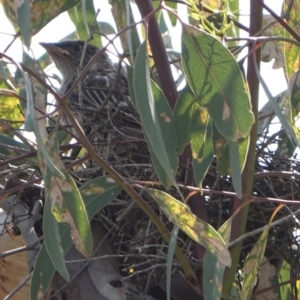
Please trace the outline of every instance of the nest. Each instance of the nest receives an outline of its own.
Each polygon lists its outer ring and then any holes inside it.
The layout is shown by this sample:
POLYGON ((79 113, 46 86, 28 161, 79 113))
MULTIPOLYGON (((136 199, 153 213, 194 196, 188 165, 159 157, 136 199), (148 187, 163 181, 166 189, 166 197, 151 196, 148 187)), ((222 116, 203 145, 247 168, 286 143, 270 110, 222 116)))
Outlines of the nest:
MULTIPOLYGON (((102 211, 97 216, 110 232, 112 241, 120 255, 119 264, 123 276, 130 280, 143 291, 165 279, 167 250, 168 246, 150 220, 136 204, 123 192, 117 199, 110 204, 102 211)), ((93 134, 93 143, 96 150, 119 174, 134 181, 153 181, 157 180, 145 140, 144 141, 138 115, 129 103, 125 110, 112 108, 107 109, 95 114, 91 119, 101 118, 101 122, 90 124, 83 124, 83 126, 91 126, 93 134)), ((298 199, 298 179, 295 173, 298 169, 298 162, 292 159, 284 158, 260 151, 260 155, 256 159, 256 175, 254 183, 253 194, 258 197, 270 198, 298 199), (282 173, 283 167, 285 172, 286 176, 282 173)), ((294 218, 290 219, 271 228, 265 255, 269 261, 275 261, 283 256, 296 268, 297 254, 294 249, 298 247, 297 237, 294 232, 300 226, 294 218)), ((232 199, 227 196, 216 195, 212 193, 205 198, 210 223, 217 229, 232 215, 232 199)), ((263 202, 254 202, 250 206, 246 232, 248 233, 267 225, 274 210, 278 204, 267 201, 263 202)), ((217 162, 214 160, 203 183, 203 188, 225 191, 233 191, 232 183, 230 176, 221 176, 216 172, 217 162)), ((197 274, 199 265, 193 257, 193 242, 184 233, 180 233, 179 244, 194 267, 197 274)), ((104 174, 100 169, 91 162, 90 167, 75 173, 78 179, 83 182, 104 174)), ((261 233, 257 234, 245 239, 240 262, 241 269, 247 255, 256 242, 261 233)), ((160 210, 157 204, 144 193, 142 196, 170 230, 173 226, 160 210)), ((274 221, 279 220, 292 214, 298 209, 297 205, 283 207, 276 215, 274 221)), ((177 176, 178 182, 184 185, 184 171, 177 176)), ((174 269, 181 269, 175 258, 174 263, 174 269)), ((176 191, 168 190, 172 195, 178 198, 176 191)), ((161 185, 155 187, 161 189, 161 185)))
MULTIPOLYGON (((124 279, 128 280, 143 292, 166 278, 166 265, 168 244, 148 217, 124 191, 117 198, 96 215, 96 219, 102 223, 110 234, 110 238, 119 257, 119 267, 124 279)), ((103 159, 119 174, 123 177, 140 183, 142 182, 157 181, 146 142, 143 135, 142 127, 139 121, 139 117, 130 102, 126 106, 114 107, 107 105, 105 109, 97 110, 92 110, 88 108, 83 108, 80 118, 82 120, 81 125, 97 153, 103 159)), ((85 161, 79 168, 75 168, 71 171, 79 186, 97 177, 106 175, 101 168, 95 165, 93 161, 85 161)), ((152 209, 164 222, 167 228, 171 231, 173 226, 161 211, 155 201, 148 196, 145 192, 137 190, 152 209)), ((191 242, 184 234, 180 234, 179 244, 188 256, 191 257, 191 242)), ((75 160, 73 152, 63 154, 64 160, 75 160)), ((180 268, 178 262, 174 261, 174 268, 180 268)))

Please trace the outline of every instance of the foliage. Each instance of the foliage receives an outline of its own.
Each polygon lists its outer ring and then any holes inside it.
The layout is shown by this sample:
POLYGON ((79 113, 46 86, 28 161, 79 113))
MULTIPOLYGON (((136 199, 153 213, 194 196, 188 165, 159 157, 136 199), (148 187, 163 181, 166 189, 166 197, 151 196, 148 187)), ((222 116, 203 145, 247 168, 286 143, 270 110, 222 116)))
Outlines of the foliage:
MULTIPOLYGON (((77 31, 70 34, 98 46, 113 49, 116 41, 120 41, 123 52, 118 58, 127 71, 131 110, 123 112, 121 125, 104 109, 98 112, 115 133, 93 138, 71 112, 64 97, 51 87, 44 72, 51 63, 47 54, 35 61, 24 48, 23 61, 19 63, 5 52, 0 52, 0 141, 1 171, 8 175, 1 182, 3 199, 14 193, 23 193, 25 188, 22 184, 10 185, 11 180, 22 179, 26 187, 34 187, 36 182, 40 183, 42 192, 39 198, 43 203, 42 221, 43 242, 35 259, 30 291, 31 299, 43 299, 49 289, 56 271, 67 281, 72 280, 64 257, 73 244, 86 259, 93 254, 93 236, 89 223, 96 216, 102 216, 112 230, 118 227, 127 227, 137 236, 137 227, 155 226, 156 241, 171 243, 167 264, 169 284, 166 295, 172 294, 172 256, 174 252, 173 264, 178 263, 198 295, 205 299, 260 298, 260 290, 255 290, 259 269, 264 270, 263 258, 277 260, 277 275, 272 277, 275 286, 265 285, 279 299, 296 298, 297 270, 294 270, 292 244, 297 246, 298 222, 291 217, 297 213, 295 208, 282 208, 284 204, 295 204, 298 193, 296 150, 299 145, 299 66, 297 53, 300 40, 298 32, 300 0, 284 3, 282 16, 277 16, 268 8, 278 23, 270 32, 277 35, 274 44, 276 55, 269 57, 263 47, 271 47, 267 42, 274 42, 274 37, 262 37, 271 24, 267 24, 258 32, 251 31, 261 20, 263 1, 251 1, 251 7, 258 6, 261 14, 251 15, 250 39, 242 46, 235 44, 245 26, 238 21, 238 0, 202 1, 188 0, 180 4, 175 1, 153 2, 154 9, 150 0, 124 1, 110 0, 114 24, 99 22, 97 16, 98 12, 92 1, 24 1, 18 5, 12 0, 0 0, 5 12, 15 29, 15 34, 29 50, 34 36, 61 13, 67 11, 77 31), (260 47, 264 61, 284 55, 284 68, 289 87, 284 95, 273 97, 260 74, 260 47), (127 205, 125 211, 131 211, 128 198, 136 203, 139 209, 137 225, 125 224, 122 213, 110 207, 112 203, 127 205), (113 146, 115 134, 120 134, 127 148, 123 158, 113 146), (258 112, 258 86, 261 82, 269 101, 258 112), (203 262, 203 266, 194 263, 184 245, 192 241, 194 246, 192 256, 203 262), (180 32, 181 49, 180 54, 173 46, 175 29, 180 32), (242 66, 245 59, 238 55, 246 46, 249 50, 246 75, 242 66), (57 100, 57 108, 49 113, 48 93, 57 100), (125 132, 133 123, 135 131, 143 132, 130 140, 131 131, 125 132), (188 24, 183 22, 180 11, 185 7, 188 24), (241 245, 244 239, 244 247, 236 252, 229 247, 241 245), (278 119, 281 126, 279 131, 271 124, 278 119), (287 249, 276 250, 284 242, 287 249), (28 132, 34 133, 34 141, 30 140, 28 132), (225 266, 235 277, 227 276, 225 266), (172 231, 169 221, 176 226, 172 231)), ((3 203, 2 207, 9 215, 9 210, 3 203)))

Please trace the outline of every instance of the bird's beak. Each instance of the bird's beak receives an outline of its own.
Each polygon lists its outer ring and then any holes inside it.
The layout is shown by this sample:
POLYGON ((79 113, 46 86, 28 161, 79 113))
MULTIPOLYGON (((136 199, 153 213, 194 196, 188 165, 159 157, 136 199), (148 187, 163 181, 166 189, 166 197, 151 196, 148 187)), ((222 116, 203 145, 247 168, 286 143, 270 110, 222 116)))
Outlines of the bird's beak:
POLYGON ((58 46, 54 43, 40 43, 41 46, 45 48, 47 52, 51 55, 63 57, 67 56, 65 55, 69 56, 71 54, 68 51, 58 46))

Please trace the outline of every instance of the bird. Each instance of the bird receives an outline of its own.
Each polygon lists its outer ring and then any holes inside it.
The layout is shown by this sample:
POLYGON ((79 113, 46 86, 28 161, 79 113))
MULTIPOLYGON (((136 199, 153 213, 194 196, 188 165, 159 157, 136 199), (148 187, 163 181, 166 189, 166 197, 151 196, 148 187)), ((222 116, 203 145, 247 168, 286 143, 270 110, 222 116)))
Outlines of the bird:
MULTIPOLYGON (((90 142, 95 144, 112 145, 109 149, 106 147, 99 148, 97 152, 111 152, 117 161, 119 159, 115 157, 128 153, 128 145, 132 140, 143 137, 138 115, 135 110, 129 96, 127 78, 125 68, 120 64, 112 62, 108 54, 104 50, 92 64, 87 72, 82 78, 78 85, 67 100, 68 105, 73 114, 83 129, 90 142), (127 147, 117 145, 127 143, 127 147)), ((71 88, 83 69, 100 49, 94 45, 81 40, 73 40, 54 43, 40 43, 41 46, 45 48, 61 74, 62 78, 61 84, 58 90, 58 94, 63 97, 71 88)))
MULTIPOLYGON (((76 109, 81 109, 80 105, 91 108, 101 107, 104 101, 117 105, 121 100, 125 100, 124 95, 128 96, 127 79, 123 68, 118 69, 118 64, 113 63, 106 52, 102 52, 90 68, 80 84, 80 88, 75 89, 69 99, 70 108, 76 109), (107 99, 108 94, 110 94, 110 99, 107 99), (114 90, 110 90, 114 85, 114 90)), ((62 76, 62 81, 58 92, 60 96, 64 96, 74 83, 81 71, 90 61, 93 57, 100 49, 93 45, 80 40, 73 41, 65 41, 57 43, 39 43, 44 47, 51 57, 62 76)))

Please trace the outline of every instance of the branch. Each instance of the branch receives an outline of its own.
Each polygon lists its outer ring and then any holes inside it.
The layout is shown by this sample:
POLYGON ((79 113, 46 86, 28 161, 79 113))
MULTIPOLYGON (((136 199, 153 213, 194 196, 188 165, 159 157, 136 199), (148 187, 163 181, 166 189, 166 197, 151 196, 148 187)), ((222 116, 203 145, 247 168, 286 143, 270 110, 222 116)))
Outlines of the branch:
POLYGON ((265 4, 264 3, 264 2, 260 0, 256 0, 260 5, 262 7, 268 11, 274 18, 279 23, 287 30, 296 41, 300 42, 300 38, 298 34, 284 21, 282 17, 279 16, 265 4))
POLYGON ((177 98, 177 89, 173 77, 171 70, 169 60, 165 48, 159 27, 155 16, 153 13, 153 8, 150 0, 135 0, 142 17, 147 21, 149 26, 147 26, 148 32, 148 38, 155 63, 161 86, 162 90, 172 109, 174 108, 177 98), (150 16, 147 20, 147 18, 150 14, 150 16))
MULTIPOLYGON (((174 81, 165 47, 159 27, 155 16, 153 13, 153 8, 150 0, 136 0, 136 3, 143 18, 147 19, 148 15, 148 26, 146 27, 148 30, 148 38, 160 81, 162 90, 172 109, 174 108, 177 98, 177 89, 174 81)), ((188 202, 192 212, 199 218, 205 221, 208 221, 206 206, 204 197, 199 194, 192 195, 188 202)), ((181 164, 186 168, 186 182, 189 186, 194 184, 194 172, 187 166, 192 162, 192 158, 190 145, 187 145, 179 159, 181 164)), ((193 255, 198 259, 202 259, 205 251, 202 246, 194 242, 193 249, 193 255)))
MULTIPOLYGON (((253 55, 249 55, 248 59, 247 78, 250 94, 253 113, 255 121, 250 132, 249 148, 244 168, 241 175, 242 185, 242 194, 252 194, 254 174, 255 156, 257 137, 258 104, 259 92, 259 80, 258 80, 255 68, 255 63, 253 55)), ((222 295, 225 299, 229 299, 231 291, 238 265, 243 242, 239 242, 230 250, 232 257, 232 264, 231 268, 225 270, 222 295)), ((249 205, 245 205, 233 219, 232 224, 231 241, 236 239, 245 233, 246 226, 249 209, 249 205)), ((262 28, 262 6, 257 5, 256 1, 252 0, 250 2, 250 29, 249 36, 252 37, 262 28)), ((241 200, 234 196, 233 201, 233 210, 236 211, 247 201, 243 196, 241 200)), ((261 47, 256 48, 255 45, 249 45, 249 53, 255 52, 256 57, 260 59, 261 52, 261 47)), ((258 69, 260 60, 258 59, 258 69)))

